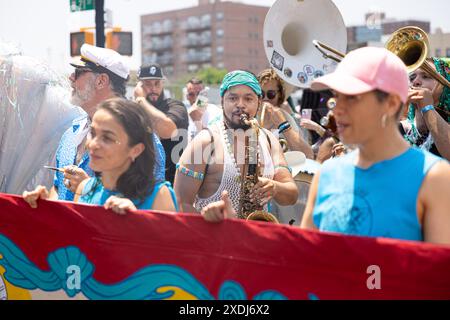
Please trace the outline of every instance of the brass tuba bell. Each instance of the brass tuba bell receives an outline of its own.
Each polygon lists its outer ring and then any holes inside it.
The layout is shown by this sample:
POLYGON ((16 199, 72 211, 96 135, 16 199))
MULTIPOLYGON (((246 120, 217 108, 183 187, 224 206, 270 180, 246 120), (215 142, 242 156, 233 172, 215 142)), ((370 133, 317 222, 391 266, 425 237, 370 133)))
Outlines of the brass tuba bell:
MULTIPOLYGON (((394 32, 386 43, 385 48, 399 57, 405 64, 409 73, 413 72, 419 68, 426 72, 431 77, 444 86, 450 88, 450 82, 437 72, 431 64, 427 60, 429 49, 429 40, 425 31, 418 27, 414 26, 406 26, 408 27, 401 28, 394 32)), ((318 50, 322 53, 324 57, 340 62, 345 55, 341 52, 329 46, 318 41, 314 40, 314 44, 318 50), (328 55, 325 50, 329 51, 335 54, 336 56, 328 55)))
POLYGON ((425 31, 418 27, 413 26, 409 26, 400 29, 393 33, 386 44, 386 48, 400 58, 405 63, 409 74, 420 68, 441 84, 450 88, 450 82, 437 72, 431 64, 427 60, 429 49, 429 40, 425 31))

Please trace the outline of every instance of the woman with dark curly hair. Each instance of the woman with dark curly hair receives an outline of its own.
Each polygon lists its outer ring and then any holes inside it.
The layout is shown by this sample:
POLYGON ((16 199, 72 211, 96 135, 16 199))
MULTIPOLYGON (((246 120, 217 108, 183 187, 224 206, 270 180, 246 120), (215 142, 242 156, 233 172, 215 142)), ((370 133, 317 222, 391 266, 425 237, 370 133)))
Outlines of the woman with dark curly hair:
MULTIPOLYGON (((108 100, 100 104, 92 120, 91 132, 88 137, 86 144, 90 157, 90 166, 97 175, 82 182, 79 186, 76 193, 75 202, 102 205, 120 214, 139 209, 148 209, 164 211, 177 211, 176 199, 173 190, 168 182, 156 182, 153 174, 154 170, 154 154, 153 135, 148 114, 142 106, 131 101, 118 98, 108 100)), ((24 192, 24 198, 32 207, 36 207, 36 200, 40 198, 47 198, 47 190, 40 186, 34 192, 24 192)))

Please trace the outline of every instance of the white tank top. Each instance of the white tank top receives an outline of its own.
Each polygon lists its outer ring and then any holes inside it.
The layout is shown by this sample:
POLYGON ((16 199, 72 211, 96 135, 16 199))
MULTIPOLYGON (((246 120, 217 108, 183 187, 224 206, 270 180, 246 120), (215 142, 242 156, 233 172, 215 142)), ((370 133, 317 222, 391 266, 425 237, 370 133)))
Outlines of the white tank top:
MULTIPOLYGON (((207 198, 200 198, 196 196, 194 204, 195 209, 199 212, 206 206, 211 203, 221 201, 221 196, 224 190, 228 191, 233 207, 236 212, 239 211, 241 184, 240 180, 241 174, 236 162, 233 152, 229 152, 227 148, 227 134, 223 122, 211 126, 217 128, 220 135, 221 144, 224 148, 223 174, 222 175, 221 183, 216 192, 211 196, 207 198)), ((263 159, 261 162, 265 164, 263 169, 263 177, 270 179, 273 179, 274 175, 274 164, 269 150, 267 133, 264 128, 259 136, 259 157, 263 159)), ((267 206, 263 209, 267 211, 267 206)))

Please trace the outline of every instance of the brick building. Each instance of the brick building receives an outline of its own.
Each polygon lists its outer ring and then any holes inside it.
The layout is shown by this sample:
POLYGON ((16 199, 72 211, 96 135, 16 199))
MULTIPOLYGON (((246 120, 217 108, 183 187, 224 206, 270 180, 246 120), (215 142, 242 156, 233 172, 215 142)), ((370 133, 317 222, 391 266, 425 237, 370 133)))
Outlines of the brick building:
POLYGON ((157 62, 162 65, 167 76, 171 78, 188 73, 193 73, 203 68, 211 66, 231 70, 241 68, 256 73, 269 66, 263 47, 263 25, 269 7, 265 7, 231 2, 223 2, 211 0, 199 0, 199 6, 177 10, 146 15, 141 16, 142 52, 142 64, 157 62))

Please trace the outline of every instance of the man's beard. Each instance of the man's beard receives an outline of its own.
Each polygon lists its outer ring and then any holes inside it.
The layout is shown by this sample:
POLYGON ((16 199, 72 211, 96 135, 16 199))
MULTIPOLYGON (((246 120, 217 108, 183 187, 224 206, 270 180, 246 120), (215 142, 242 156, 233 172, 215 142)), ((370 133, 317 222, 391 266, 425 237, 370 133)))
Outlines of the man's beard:
POLYGON ((151 98, 152 96, 151 94, 147 95, 146 99, 147 99, 148 103, 149 101, 152 105, 159 106, 165 99, 164 92, 161 92, 161 93, 156 100, 154 100, 151 98))
POLYGON ((85 88, 86 89, 82 90, 75 89, 71 98, 71 104, 84 108, 85 107, 87 103, 91 101, 95 94, 94 83, 87 83, 85 88))
MULTIPOLYGON (((240 120, 239 123, 237 123, 233 122, 230 118, 228 118, 224 111, 223 115, 224 117, 224 121, 227 128, 235 130, 241 129, 245 131, 251 128, 252 127, 241 122, 240 120)), ((248 115, 248 114, 246 115, 250 118, 248 115)))

